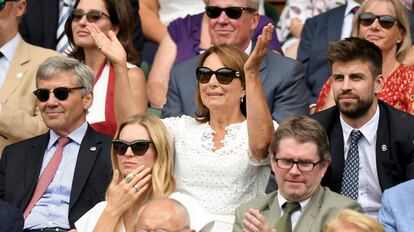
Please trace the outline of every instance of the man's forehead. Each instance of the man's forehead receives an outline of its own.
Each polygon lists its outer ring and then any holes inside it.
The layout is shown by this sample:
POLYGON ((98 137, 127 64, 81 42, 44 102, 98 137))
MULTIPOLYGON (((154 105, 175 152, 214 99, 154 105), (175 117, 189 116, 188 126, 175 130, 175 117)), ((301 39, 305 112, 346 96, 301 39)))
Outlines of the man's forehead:
POLYGON ((245 6, 247 1, 245 0, 210 0, 209 3, 209 5, 226 6, 245 6))

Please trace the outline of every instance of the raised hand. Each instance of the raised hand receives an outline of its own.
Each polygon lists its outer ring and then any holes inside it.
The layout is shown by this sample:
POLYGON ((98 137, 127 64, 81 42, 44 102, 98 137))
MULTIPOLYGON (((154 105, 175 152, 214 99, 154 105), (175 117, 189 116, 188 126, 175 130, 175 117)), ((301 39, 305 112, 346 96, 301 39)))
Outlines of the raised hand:
POLYGON ((273 25, 269 23, 269 24, 264 27, 262 31, 262 33, 258 38, 255 46, 253 51, 246 62, 244 66, 244 70, 247 78, 249 73, 259 73, 260 64, 262 61, 267 52, 267 46, 270 42, 272 37, 272 34, 274 29, 273 25))
POLYGON ((107 208, 111 209, 120 216, 132 207, 132 206, 141 195, 146 191, 149 186, 149 182, 151 179, 151 169, 147 167, 146 169, 144 165, 140 165, 124 179, 120 181, 120 174, 118 170, 114 170, 113 178, 108 188, 107 204, 107 208))
POLYGON ((90 32, 90 36, 92 37, 95 42, 97 48, 99 48, 102 52, 113 65, 126 65, 127 59, 126 51, 125 50, 114 32, 115 31, 110 30, 107 35, 100 30, 94 23, 89 23, 89 21, 86 25, 86 29, 90 32))
POLYGON ((266 219, 258 210, 254 209, 250 209, 244 214, 245 218, 243 221, 244 226, 243 231, 244 232, 276 232, 276 230, 274 229, 269 228, 269 226, 266 219))

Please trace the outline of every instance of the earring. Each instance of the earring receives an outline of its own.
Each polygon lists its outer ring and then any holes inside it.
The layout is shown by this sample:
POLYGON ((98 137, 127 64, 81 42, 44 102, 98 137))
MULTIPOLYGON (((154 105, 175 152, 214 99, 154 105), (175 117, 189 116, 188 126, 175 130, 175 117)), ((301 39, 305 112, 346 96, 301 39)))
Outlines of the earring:
POLYGON ((243 103, 244 99, 244 97, 241 97, 241 98, 240 102, 243 103))

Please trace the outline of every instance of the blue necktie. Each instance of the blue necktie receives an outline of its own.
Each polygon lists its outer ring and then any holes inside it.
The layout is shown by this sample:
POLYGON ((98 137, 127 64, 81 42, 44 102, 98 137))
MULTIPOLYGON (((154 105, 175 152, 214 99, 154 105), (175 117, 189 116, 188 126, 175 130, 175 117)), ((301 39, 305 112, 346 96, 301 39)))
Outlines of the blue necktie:
POLYGON ((362 137, 362 133, 356 129, 351 132, 351 143, 345 163, 344 171, 343 175, 342 180, 341 194, 350 198, 354 200, 358 200, 358 194, 359 172, 359 161, 358 140, 362 137))

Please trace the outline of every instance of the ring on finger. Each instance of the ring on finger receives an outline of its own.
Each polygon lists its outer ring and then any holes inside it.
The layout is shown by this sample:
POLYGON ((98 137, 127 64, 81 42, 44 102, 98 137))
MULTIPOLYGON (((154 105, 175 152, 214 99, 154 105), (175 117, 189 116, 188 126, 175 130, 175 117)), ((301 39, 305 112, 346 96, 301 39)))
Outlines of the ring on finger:
POLYGON ((132 173, 131 173, 127 174, 127 176, 125 178, 126 183, 132 182, 130 181, 136 176, 132 173))
POLYGON ((99 49, 102 49, 104 47, 102 46, 104 45, 100 44, 98 46, 99 49))
POLYGON ((137 193, 140 189, 140 188, 138 184, 134 185, 133 187, 137 193))

